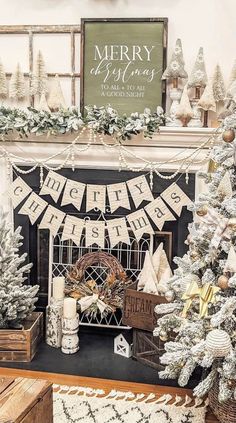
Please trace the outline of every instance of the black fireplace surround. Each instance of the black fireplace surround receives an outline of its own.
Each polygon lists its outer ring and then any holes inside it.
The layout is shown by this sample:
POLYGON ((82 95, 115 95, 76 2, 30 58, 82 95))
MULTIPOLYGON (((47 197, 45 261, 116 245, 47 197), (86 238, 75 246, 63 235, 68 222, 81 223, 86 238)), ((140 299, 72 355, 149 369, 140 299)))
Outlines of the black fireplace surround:
MULTIPOLYGON (((33 267, 29 277, 29 283, 40 285, 38 306, 39 310, 44 310, 47 304, 48 284, 48 253, 49 251, 48 238, 39 239, 40 235, 38 230, 37 223, 31 226, 28 216, 18 214, 21 204, 15 211, 14 215, 15 223, 15 227, 22 226, 22 234, 24 237, 24 242, 20 252, 26 252, 28 256, 27 260, 33 263, 33 267)), ((84 169, 76 169, 73 171, 67 167, 57 172, 70 179, 74 179, 87 184, 113 184, 126 181, 140 175, 145 174, 144 172, 120 171, 116 170, 84 169)), ((184 207, 180 218, 171 210, 177 219, 176 221, 166 222, 162 230, 172 232, 172 257, 177 255, 182 256, 186 251, 187 246, 183 243, 187 236, 188 232, 187 226, 192 220, 192 213, 188 211, 186 207, 184 207)), ((42 196, 49 203, 69 214, 82 218, 88 215, 95 221, 99 214, 94 211, 86 213, 85 206, 85 197, 83 200, 81 211, 76 210, 73 205, 68 205, 61 208, 60 203, 60 197, 56 205, 50 196, 42 196)), ((195 174, 189 174, 189 181, 187 185, 185 179, 185 174, 178 174, 175 179, 183 191, 193 200, 195 195, 195 174)), ((38 194, 40 190, 39 183, 39 168, 33 172, 26 175, 22 174, 18 175, 38 194)), ((166 180, 154 175, 153 182, 153 194, 156 199, 174 180, 166 180)), ((112 214, 112 218, 125 216, 127 214, 135 210, 128 211, 120 207, 116 212, 112 214)), ((25 171, 28 167, 20 167, 25 171)), ((109 215, 105 213, 105 217, 109 219, 109 215)), ((132 198, 130 202, 132 208, 133 203, 132 198)), ((147 181, 150 176, 147 173, 147 181)), ((147 204, 143 203, 141 207, 147 204)))

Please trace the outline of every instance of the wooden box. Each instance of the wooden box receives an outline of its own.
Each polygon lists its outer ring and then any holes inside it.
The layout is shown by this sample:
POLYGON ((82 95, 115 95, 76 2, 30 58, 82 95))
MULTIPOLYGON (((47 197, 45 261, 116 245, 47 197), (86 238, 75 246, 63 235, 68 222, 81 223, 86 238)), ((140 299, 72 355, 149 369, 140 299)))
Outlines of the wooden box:
POLYGON ((23 423, 53 423, 53 407, 52 386, 50 383, 43 380, 18 378, 17 379, 5 378, 0 376, 0 422, 23 423))
POLYGON ((9 361, 26 362, 30 362, 33 358, 36 352, 38 345, 42 338, 43 330, 43 313, 34 312, 25 320, 23 329, 0 329, 0 361, 9 361))
POLYGON ((151 332, 134 329, 133 334, 133 356, 136 360, 157 370, 162 370, 163 366, 160 363, 160 358, 164 352, 164 342, 158 337, 154 337, 151 332))
POLYGON ((146 293, 141 291, 137 291, 137 284, 135 283, 125 290, 124 303, 122 320, 124 324, 130 326, 134 328, 145 330, 152 332, 156 326, 157 317, 154 311, 156 305, 164 303, 168 303, 164 296, 162 296, 146 293))

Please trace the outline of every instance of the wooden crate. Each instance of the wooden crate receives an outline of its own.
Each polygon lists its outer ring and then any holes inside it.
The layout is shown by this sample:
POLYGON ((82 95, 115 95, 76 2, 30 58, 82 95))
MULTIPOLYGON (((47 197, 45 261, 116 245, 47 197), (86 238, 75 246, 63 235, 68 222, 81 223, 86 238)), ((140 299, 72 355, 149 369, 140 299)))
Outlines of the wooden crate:
POLYGON ((37 348, 42 338, 43 330, 43 313, 34 312, 24 321, 24 329, 0 329, 0 361, 9 361, 26 362, 30 362, 33 358, 37 350, 37 348))
POLYGON ((133 356, 136 360, 157 370, 162 370, 163 366, 160 363, 160 358, 164 352, 164 342, 158 337, 154 337, 151 332, 140 330, 134 329, 133 334, 133 356))
POLYGON ((124 324, 132 327, 138 329, 146 330, 152 332, 156 326, 157 317, 154 311, 156 305, 160 304, 167 303, 167 301, 164 296, 162 296, 146 293, 141 291, 137 291, 137 284, 135 283, 125 290, 124 303, 122 320, 124 324))
POLYGON ((43 380, 18 378, 17 379, 5 378, 0 376, 0 422, 23 423, 53 423, 53 407, 52 384, 43 380))

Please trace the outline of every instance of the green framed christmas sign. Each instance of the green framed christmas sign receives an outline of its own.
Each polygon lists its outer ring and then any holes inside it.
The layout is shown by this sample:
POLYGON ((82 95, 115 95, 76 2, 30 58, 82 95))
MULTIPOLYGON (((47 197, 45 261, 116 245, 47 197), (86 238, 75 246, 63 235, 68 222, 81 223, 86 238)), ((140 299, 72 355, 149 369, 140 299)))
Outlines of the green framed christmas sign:
POLYGON ((138 18, 136 19, 82 19, 81 38, 81 111, 85 106, 92 105, 100 106, 109 104, 120 113, 142 112, 147 107, 154 111, 158 105, 165 106, 165 82, 160 79, 166 65, 167 41, 167 18, 138 18))

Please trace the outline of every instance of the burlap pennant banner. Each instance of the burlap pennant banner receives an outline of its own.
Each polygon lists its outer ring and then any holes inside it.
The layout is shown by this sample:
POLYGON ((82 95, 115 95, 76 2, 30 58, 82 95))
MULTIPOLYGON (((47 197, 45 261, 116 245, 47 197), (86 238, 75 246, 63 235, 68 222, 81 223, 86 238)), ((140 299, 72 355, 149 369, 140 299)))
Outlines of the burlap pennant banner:
POLYGON ((32 191, 32 189, 24 182, 22 178, 18 177, 17 177, 10 186, 8 193, 9 193, 9 197, 11 198, 13 207, 15 209, 32 191))
POLYGON ((55 237, 59 230, 60 226, 61 226, 65 216, 65 213, 61 211, 50 205, 49 205, 44 214, 40 224, 39 227, 41 229, 49 229, 51 234, 55 237))
POLYGON ((176 220, 176 219, 164 202, 161 198, 160 196, 146 206, 145 210, 148 214, 159 230, 161 231, 166 221, 172 221, 176 220))
POLYGON ((154 234, 154 231, 146 214, 143 208, 135 212, 128 215, 127 219, 132 230, 138 242, 141 239, 144 233, 149 234, 154 234))
POLYGON ((186 206, 192 203, 191 199, 187 196, 181 188, 175 183, 173 183, 164 191, 160 194, 162 198, 175 212, 178 216, 180 216, 182 211, 183 206, 186 206))
POLYGON ((87 212, 88 212, 95 208, 103 212, 105 212, 106 200, 106 186, 104 185, 94 185, 88 184, 87 187, 86 211, 87 212))
POLYGON ((81 238, 85 228, 85 243, 86 247, 96 244, 103 249, 108 238, 110 247, 114 247, 119 243, 130 244, 130 230, 138 241, 142 238, 143 234, 154 234, 153 222, 161 232, 165 222, 177 220, 167 205, 180 217, 182 207, 191 203, 190 199, 175 182, 170 186, 155 200, 144 175, 128 181, 116 184, 104 185, 86 184, 70 180, 50 170, 40 191, 40 195, 49 195, 57 202, 62 193, 61 206, 72 204, 80 211, 86 188, 86 213, 93 209, 106 213, 106 190, 107 190, 111 214, 121 207, 130 210, 131 208, 127 187, 128 187, 136 207, 144 201, 150 202, 146 206, 129 214, 125 217, 106 220, 103 215, 98 216, 104 220, 89 220, 87 216, 83 219, 69 215, 49 204, 32 190, 19 176, 10 186, 9 193, 14 209, 24 201, 19 210, 19 214, 28 215, 32 225, 42 216, 39 229, 49 229, 52 235, 56 236, 60 228, 62 229, 62 241, 72 240, 78 247, 81 243, 81 238))
POLYGON ((151 201, 154 199, 150 188, 144 175, 141 176, 127 181, 127 183, 128 187, 133 199, 136 208, 144 201, 151 201))
POLYGON ((106 222, 106 224, 110 241, 110 245, 112 249, 115 246, 120 242, 125 244, 130 245, 130 241, 129 232, 127 226, 126 219, 124 218, 120 218, 116 219, 113 219, 106 222))
POLYGON ((94 244, 98 245, 101 249, 104 249, 105 243, 105 222, 103 221, 97 221, 87 220, 85 224, 86 232, 86 247, 88 247, 94 244))
POLYGON ((84 226, 84 220, 76 217, 74 216, 66 215, 62 236, 62 241, 68 240, 72 240, 78 247, 80 244, 81 238, 84 226))
POLYGON ((127 187, 125 182, 122 182, 122 183, 107 185, 107 189, 111 213, 113 213, 120 207, 130 210, 131 209, 128 194, 127 187))
POLYGON ((43 184, 41 190, 39 194, 42 195, 50 195, 53 199, 56 203, 57 202, 61 193, 66 182, 66 178, 59 174, 53 171, 49 171, 43 184))
POLYGON ((36 193, 32 192, 19 211, 19 214, 28 215, 29 218, 32 225, 35 223, 42 213, 47 206, 49 204, 39 196, 36 193))
POLYGON ((61 207, 69 204, 75 205, 74 206, 78 211, 80 211, 83 198, 86 185, 82 183, 68 179, 66 183, 61 203, 61 207))

